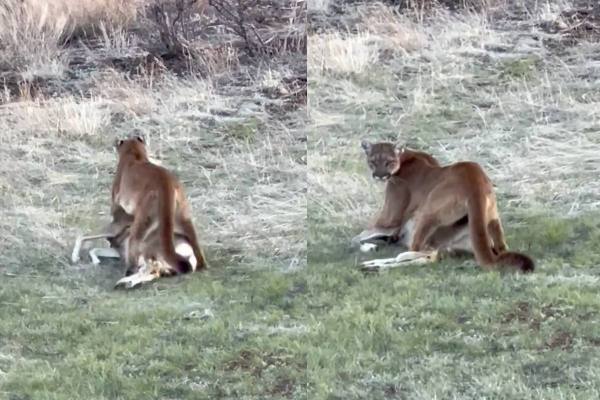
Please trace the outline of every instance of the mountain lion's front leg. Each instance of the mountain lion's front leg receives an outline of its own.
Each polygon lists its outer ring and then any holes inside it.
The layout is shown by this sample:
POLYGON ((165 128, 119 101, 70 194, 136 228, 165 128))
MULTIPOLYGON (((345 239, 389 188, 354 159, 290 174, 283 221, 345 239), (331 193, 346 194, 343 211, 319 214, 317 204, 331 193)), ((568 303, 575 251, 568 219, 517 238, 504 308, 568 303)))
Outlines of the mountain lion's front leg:
POLYGON ((393 180, 390 180, 386 185, 386 189, 383 206, 372 224, 372 228, 388 229, 397 228, 399 233, 408 218, 406 214, 410 199, 410 194, 406 188, 393 180))

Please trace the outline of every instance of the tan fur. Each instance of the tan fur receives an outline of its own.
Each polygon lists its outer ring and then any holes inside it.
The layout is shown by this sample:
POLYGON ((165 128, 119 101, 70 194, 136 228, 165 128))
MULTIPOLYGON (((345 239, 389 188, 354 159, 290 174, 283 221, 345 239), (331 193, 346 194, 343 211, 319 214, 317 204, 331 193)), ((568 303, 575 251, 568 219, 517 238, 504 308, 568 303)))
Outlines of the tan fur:
POLYGON ((495 195, 492 184, 479 164, 472 162, 459 162, 443 167, 431 156, 425 153, 399 149, 392 143, 371 143, 363 141, 362 146, 367 155, 367 162, 375 178, 387 180, 384 205, 372 224, 374 228, 397 228, 399 233, 408 222, 414 223, 414 230, 404 239, 411 251, 421 251, 429 249, 468 250, 473 252, 479 265, 486 269, 490 269, 495 265, 503 265, 526 272, 534 271, 534 262, 527 256, 519 253, 507 251, 503 230, 497 208, 495 195), (465 247, 463 239, 468 236, 469 245, 465 247))
MULTIPOLYGON (((144 233, 139 252, 142 256, 142 260, 156 265, 160 276, 169 276, 177 273, 162 255, 161 253, 155 250, 161 246, 160 240, 160 231, 155 223, 153 226, 149 226, 144 233), (150 254, 156 254, 155 258, 148 256, 150 254)), ((122 212, 118 212, 109 226, 107 232, 112 232, 113 236, 108 239, 112 248, 119 252, 121 259, 126 260, 129 258, 129 253, 130 228, 134 218, 122 212)), ((176 225, 174 235, 174 245, 179 256, 187 258, 191 265, 193 270, 196 270, 198 266, 198 261, 192 253, 188 255, 180 253, 179 248, 186 245, 191 249, 191 245, 185 236, 180 226, 176 225)), ((135 273, 138 268, 144 263, 138 260, 134 266, 127 271, 127 274, 135 273)))
POLYGON ((143 139, 138 137, 117 142, 119 160, 112 188, 112 204, 111 211, 113 216, 123 212, 134 217, 129 229, 128 248, 125 252, 127 267, 131 268, 136 266, 140 256, 148 260, 157 259, 164 260, 171 268, 179 273, 189 272, 193 269, 188 260, 178 255, 175 250, 174 236, 176 226, 191 247, 197 262, 197 269, 206 268, 206 261, 199 245, 196 233, 191 220, 191 211, 182 187, 176 177, 166 169, 150 162, 143 139), (158 233, 158 241, 151 246, 145 236, 156 228, 158 233))
MULTIPOLYGON (((78 237, 75 244, 72 255, 72 262, 75 263, 80 260, 80 251, 83 243, 89 241, 104 239, 108 240, 110 248, 100 247, 90 249, 89 254, 95 264, 100 263, 100 258, 113 258, 125 260, 128 258, 128 246, 130 227, 133 222, 133 217, 121 210, 113 216, 113 220, 99 233, 78 237)), ((146 259, 143 255, 148 254, 153 250, 159 248, 160 244, 160 235, 156 225, 149 227, 143 237, 141 252, 142 256, 134 266, 129 268, 127 275, 137 272, 140 267, 146 264, 150 264, 155 265, 159 276, 168 276, 177 273, 172 268, 159 253, 157 258, 146 259)), ((180 228, 176 225, 174 244, 178 255, 188 259, 194 271, 198 264, 193 252, 190 244, 180 228)))

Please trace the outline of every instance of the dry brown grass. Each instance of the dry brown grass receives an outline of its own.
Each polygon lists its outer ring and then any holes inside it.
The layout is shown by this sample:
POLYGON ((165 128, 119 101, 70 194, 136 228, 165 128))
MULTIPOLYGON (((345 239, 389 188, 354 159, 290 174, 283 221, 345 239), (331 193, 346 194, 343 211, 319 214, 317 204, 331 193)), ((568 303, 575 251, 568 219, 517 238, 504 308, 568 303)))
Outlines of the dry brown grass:
POLYGON ((66 60, 61 49, 60 43, 68 29, 68 17, 64 15, 51 15, 48 6, 39 6, 22 5, 19 0, 11 0, 0 8, 0 69, 5 70, 11 69, 27 74, 32 74, 42 76, 60 76, 64 71, 66 60))
POLYGON ((23 81, 34 82, 68 78, 69 69, 94 69, 99 64, 111 63, 116 59, 122 64, 131 64, 131 72, 137 73, 136 69, 149 54, 166 60, 169 68, 179 72, 200 73, 207 76, 235 70, 243 53, 249 53, 251 57, 285 57, 295 54, 306 54, 306 6, 304 0, 293 0, 265 2, 247 9, 243 19, 245 31, 252 33, 252 42, 243 43, 236 30, 239 24, 228 20, 229 13, 219 13, 205 1, 189 2, 178 0, 87 0, 83 1, 57 0, 48 1, 34 0, 7 0, 0 8, 0 75, 13 92, 23 81))
POLYGON ((503 5, 507 4, 507 0, 404 0, 401 4, 404 8, 415 10, 428 10, 442 6, 454 9, 471 9, 482 10, 484 11, 494 6, 503 5))
POLYGON ((32 19, 39 22, 66 19, 66 33, 76 32, 83 33, 92 33, 102 24, 117 27, 125 27, 131 24, 136 18, 140 9, 151 0, 80 0, 76 1, 68 0, 17 0, 10 0, 4 4, 9 13, 20 18, 32 19))
POLYGON ((141 1, 117 0, 87 0, 83 1, 57 0, 48 1, 38 0, 6 0, 0 7, 0 71, 16 71, 22 73, 25 79, 55 77, 63 76, 69 55, 65 52, 63 45, 74 33, 80 34, 91 33, 107 26, 114 28, 126 26, 134 20, 141 1))
POLYGON ((328 70, 343 73, 353 72, 360 73, 364 71, 370 65, 377 61, 379 53, 379 49, 375 40, 370 34, 364 33, 365 34, 355 35, 351 38, 345 37, 339 34, 322 35, 311 37, 309 43, 312 50, 310 54, 310 71, 323 70, 328 70))

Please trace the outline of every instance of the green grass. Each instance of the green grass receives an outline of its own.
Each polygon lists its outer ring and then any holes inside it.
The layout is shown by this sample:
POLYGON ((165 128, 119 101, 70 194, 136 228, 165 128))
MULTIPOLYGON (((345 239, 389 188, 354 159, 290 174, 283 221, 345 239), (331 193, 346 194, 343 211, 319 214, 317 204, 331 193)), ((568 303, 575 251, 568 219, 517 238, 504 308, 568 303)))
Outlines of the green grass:
POLYGON ((115 266, 102 266, 102 271, 81 271, 77 280, 63 276, 22 275, 4 278, 0 290, 0 313, 2 317, 0 328, 0 368, 3 372, 0 397, 10 399, 136 399, 193 398, 204 399, 305 398, 306 366, 306 347, 301 344, 307 332, 301 317, 306 283, 302 274, 266 270, 254 272, 238 267, 211 270, 177 279, 167 279, 140 289, 131 291, 113 291, 114 277, 118 273, 115 266))
POLYGON ((509 246, 529 253, 537 262, 537 271, 529 276, 484 272, 469 258, 450 260, 423 266, 411 266, 374 274, 364 274, 356 269, 355 254, 343 250, 343 245, 337 237, 332 237, 329 246, 325 240, 330 234, 311 227, 310 237, 319 239, 309 242, 309 297, 316 314, 316 329, 308 355, 309 384, 322 398, 335 399, 392 398, 428 399, 437 398, 550 399, 594 399, 600 394, 599 369, 594 362, 600 354, 600 336, 597 327, 600 317, 600 299, 597 294, 600 255, 600 218, 596 215, 574 220, 558 220, 543 215, 527 218, 526 228, 507 228, 509 246), (338 248, 338 254, 322 254, 322 248, 338 248))

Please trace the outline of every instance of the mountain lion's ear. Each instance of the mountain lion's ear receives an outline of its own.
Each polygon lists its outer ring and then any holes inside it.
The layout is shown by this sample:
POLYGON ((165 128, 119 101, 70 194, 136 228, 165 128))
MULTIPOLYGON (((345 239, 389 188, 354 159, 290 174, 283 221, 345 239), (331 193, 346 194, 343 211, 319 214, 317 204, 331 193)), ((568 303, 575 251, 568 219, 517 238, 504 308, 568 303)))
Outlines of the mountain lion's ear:
POLYGON ((372 145, 371 143, 365 140, 362 140, 361 142, 361 146, 366 153, 369 153, 371 149, 372 145))

